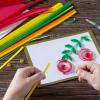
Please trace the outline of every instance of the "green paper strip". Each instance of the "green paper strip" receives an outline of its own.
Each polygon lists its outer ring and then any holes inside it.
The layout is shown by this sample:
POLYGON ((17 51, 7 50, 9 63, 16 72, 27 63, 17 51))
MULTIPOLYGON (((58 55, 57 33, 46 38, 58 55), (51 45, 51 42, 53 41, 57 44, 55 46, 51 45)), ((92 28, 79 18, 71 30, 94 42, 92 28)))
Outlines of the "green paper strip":
POLYGON ((16 37, 11 40, 7 43, 6 43, 2 46, 0 47, 0 51, 2 51, 9 47, 15 43, 19 41, 29 35, 33 32, 37 31, 39 29, 44 26, 48 24, 57 18, 61 16, 69 11, 74 7, 72 5, 71 7, 71 2, 66 3, 63 7, 62 7, 58 10, 45 19, 40 22, 40 23, 33 27, 29 28, 29 30, 27 30, 16 37))

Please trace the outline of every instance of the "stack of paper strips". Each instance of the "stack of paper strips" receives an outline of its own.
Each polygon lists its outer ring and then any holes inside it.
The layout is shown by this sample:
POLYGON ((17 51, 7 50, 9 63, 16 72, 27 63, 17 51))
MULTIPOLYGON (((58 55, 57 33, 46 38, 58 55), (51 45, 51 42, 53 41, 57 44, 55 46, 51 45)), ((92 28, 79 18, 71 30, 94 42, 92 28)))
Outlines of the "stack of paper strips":
POLYGON ((72 2, 67 2, 64 6, 62 3, 58 3, 54 6, 48 11, 34 18, 20 27, 15 30, 2 39, 0 41, 0 57, 2 57, 6 55, 12 51, 23 45, 24 45, 33 39, 43 34, 49 30, 53 28, 61 23, 66 20, 73 16, 73 15, 77 13, 77 12, 74 8, 74 6, 70 3, 72 2))

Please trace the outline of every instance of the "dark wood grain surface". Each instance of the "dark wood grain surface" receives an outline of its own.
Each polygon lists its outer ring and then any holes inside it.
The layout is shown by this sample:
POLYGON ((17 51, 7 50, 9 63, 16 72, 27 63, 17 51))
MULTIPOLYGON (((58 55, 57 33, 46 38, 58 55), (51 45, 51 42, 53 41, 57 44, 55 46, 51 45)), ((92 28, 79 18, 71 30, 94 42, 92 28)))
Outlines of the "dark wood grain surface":
MULTIPOLYGON (((100 100, 100 93, 96 91, 90 86, 86 83, 85 82, 83 83, 78 82, 78 80, 76 79, 74 80, 68 81, 61 83, 56 84, 51 86, 47 86, 37 89, 30 99, 31 100, 100 100)), ((91 25, 86 22, 85 19, 87 18, 99 23, 100 23, 100 0, 70 0, 75 6, 78 11, 78 14, 74 17, 78 20, 76 22, 70 25, 66 25, 63 23, 57 27, 46 33, 45 35, 51 34, 51 37, 49 38, 54 38, 61 35, 68 34, 72 33, 73 32, 83 31, 87 29, 92 29, 97 39, 99 44, 100 44, 100 30, 99 30, 95 28, 91 25)), ((28 66, 27 60, 26 60, 24 52, 22 52, 11 62, 13 66, 11 67, 13 68, 7 68, 1 71, 0 72, 0 100, 2 100, 2 98, 6 91, 17 69, 21 67, 25 67, 28 66), (19 63, 19 59, 21 58, 25 58, 25 62, 23 64, 19 63)), ((45 3, 39 5, 48 5, 46 4, 52 5, 56 3, 57 2, 67 2, 67 0, 46 0, 45 3)), ((7 58, 2 61, 0 61, 0 64, 2 64, 7 58)))

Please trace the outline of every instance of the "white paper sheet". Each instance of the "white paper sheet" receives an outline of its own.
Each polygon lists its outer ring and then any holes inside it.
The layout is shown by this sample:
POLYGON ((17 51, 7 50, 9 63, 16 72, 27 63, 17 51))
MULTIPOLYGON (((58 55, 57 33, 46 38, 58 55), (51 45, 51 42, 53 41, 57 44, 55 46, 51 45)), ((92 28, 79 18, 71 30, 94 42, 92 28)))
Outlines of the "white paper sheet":
MULTIPOLYGON (((2 29, 0 29, 0 39, 1 39, 8 34, 13 30, 19 25, 23 23, 27 18, 26 18, 22 20, 10 25, 9 26, 2 29)), ((30 11, 28 10, 26 10, 22 13, 30 11)))
POLYGON ((1 39, 8 34, 19 25, 25 21, 25 18, 24 20, 20 21, 9 26, 0 30, 0 39, 1 39))

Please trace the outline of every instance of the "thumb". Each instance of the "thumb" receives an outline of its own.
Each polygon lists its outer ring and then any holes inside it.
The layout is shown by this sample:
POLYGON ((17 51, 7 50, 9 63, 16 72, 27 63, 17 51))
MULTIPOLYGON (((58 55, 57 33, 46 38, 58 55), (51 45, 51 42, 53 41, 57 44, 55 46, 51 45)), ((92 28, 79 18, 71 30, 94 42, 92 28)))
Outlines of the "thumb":
POLYGON ((40 72, 39 72, 34 75, 28 78, 29 83, 33 85, 34 84, 41 81, 41 80, 45 78, 45 77, 44 73, 40 72))
POLYGON ((79 79, 88 81, 88 83, 91 83, 91 79, 92 75, 91 73, 82 69, 80 69, 77 71, 77 75, 79 76, 79 79))

